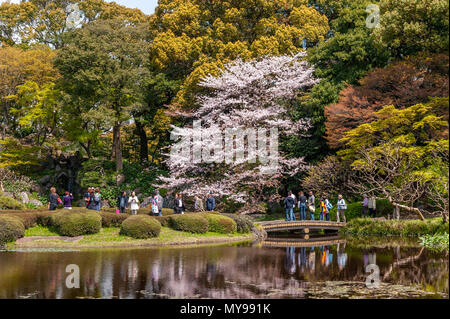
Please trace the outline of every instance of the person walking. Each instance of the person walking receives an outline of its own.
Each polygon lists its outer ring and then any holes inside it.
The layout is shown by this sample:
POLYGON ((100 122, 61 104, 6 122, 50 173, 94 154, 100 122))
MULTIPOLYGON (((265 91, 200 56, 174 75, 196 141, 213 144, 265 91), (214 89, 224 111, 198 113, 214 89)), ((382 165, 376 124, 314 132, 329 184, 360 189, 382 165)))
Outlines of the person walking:
POLYGON ((67 191, 66 190, 64 197, 63 195, 63 199, 64 209, 71 210, 72 210, 72 202, 74 199, 73 195, 67 191))
POLYGON ((309 192, 308 205, 308 209, 310 213, 310 218, 311 220, 315 220, 315 215, 314 217, 315 209, 315 197, 312 191, 309 192))
POLYGON ((124 191, 118 196, 116 204, 118 212, 123 214, 123 212, 124 214, 128 203, 128 200, 127 193, 124 191))
POLYGON ((367 195, 365 193, 364 196, 362 204, 363 205, 362 212, 363 217, 367 217, 368 215, 368 206, 369 200, 367 195))
POLYGON ((95 191, 94 187, 92 187, 89 189, 89 193, 87 209, 91 210, 95 210, 95 198, 94 193, 95 191))
POLYGON ((298 205, 300 213, 300 220, 306 220, 306 211, 307 197, 305 196, 303 191, 300 191, 299 194, 298 201, 298 205))
POLYGON ((368 203, 369 215, 373 218, 377 217, 376 216, 376 198, 375 196, 371 196, 369 200, 368 199, 368 203))
POLYGON ((94 198, 94 208, 96 211, 100 211, 101 207, 101 203, 102 197, 100 193, 100 189, 98 187, 95 189, 94 198))
POLYGON ((128 202, 130 205, 131 214, 134 215, 135 215, 138 213, 139 207, 139 200, 134 191, 131 194, 130 199, 129 197, 128 202))
POLYGON ((162 216, 162 207, 163 209, 164 198, 160 195, 160 191, 158 190, 156 190, 157 196, 157 200, 158 210, 159 216, 162 216))
POLYGON ((214 211, 216 207, 216 205, 215 198, 211 195, 213 194, 208 194, 208 196, 206 202, 206 210, 209 211, 214 211))
POLYGON ((56 210, 60 200, 58 194, 56 193, 56 189, 55 187, 51 187, 50 190, 49 201, 48 206, 48 210, 52 211, 56 210))
POLYGON ((347 210, 347 205, 342 195, 340 195, 338 196, 337 207, 337 222, 339 223, 342 217, 342 222, 345 223, 346 223, 345 211, 347 210))
POLYGON ((289 190, 288 196, 285 198, 284 203, 286 215, 286 221, 295 221, 295 217, 293 211, 294 206, 295 208, 295 201, 292 196, 292 192, 290 191, 289 190))
POLYGON ((196 195, 195 198, 194 206, 194 210, 197 212, 203 212, 204 210, 203 203, 203 199, 202 201, 201 197, 196 195))

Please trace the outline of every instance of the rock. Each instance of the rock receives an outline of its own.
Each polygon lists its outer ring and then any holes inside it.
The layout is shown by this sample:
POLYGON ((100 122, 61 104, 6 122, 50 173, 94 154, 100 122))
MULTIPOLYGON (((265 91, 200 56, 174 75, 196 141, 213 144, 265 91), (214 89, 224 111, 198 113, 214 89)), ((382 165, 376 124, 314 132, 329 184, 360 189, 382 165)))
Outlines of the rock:
POLYGON ((36 199, 30 199, 28 203, 39 207, 43 206, 43 203, 36 199))
POLYGON ((2 195, 3 196, 14 198, 14 195, 11 193, 7 192, 3 192, 2 195))
POLYGON ((101 207, 104 208, 111 208, 111 206, 107 200, 102 200, 101 203, 101 207))
POLYGON ((40 180, 40 182, 42 185, 46 185, 50 183, 50 181, 51 177, 48 175, 43 176, 40 180))
POLYGON ((22 203, 25 204, 29 203, 30 200, 28 194, 25 192, 21 192, 19 195, 19 197, 22 203))

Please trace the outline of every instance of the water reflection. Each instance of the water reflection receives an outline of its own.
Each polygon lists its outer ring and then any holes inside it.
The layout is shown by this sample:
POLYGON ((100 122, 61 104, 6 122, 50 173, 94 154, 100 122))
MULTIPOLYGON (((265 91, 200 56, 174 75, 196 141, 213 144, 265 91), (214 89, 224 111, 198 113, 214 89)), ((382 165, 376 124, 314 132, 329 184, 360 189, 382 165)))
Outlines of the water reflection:
POLYGON ((365 266, 372 263, 379 265, 383 281, 405 285, 417 284, 426 289, 448 293, 448 255, 433 253, 417 246, 405 246, 360 247, 340 241, 329 245, 273 247, 251 246, 209 247, 186 249, 157 249, 111 250, 76 252, 0 252, 0 298, 72 298, 83 297, 106 298, 284 298, 306 298, 305 289, 314 282, 329 281, 366 281, 365 266), (81 284, 79 289, 68 289, 65 285, 67 274, 65 270, 68 264, 78 264, 81 272, 81 284))

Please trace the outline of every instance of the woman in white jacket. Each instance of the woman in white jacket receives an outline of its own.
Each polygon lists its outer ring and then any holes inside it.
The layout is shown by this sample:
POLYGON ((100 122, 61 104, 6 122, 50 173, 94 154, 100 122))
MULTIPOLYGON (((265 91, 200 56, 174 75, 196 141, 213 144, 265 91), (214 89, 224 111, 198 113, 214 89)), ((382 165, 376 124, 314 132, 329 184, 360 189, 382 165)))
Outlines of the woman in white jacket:
POLYGON ((139 200, 135 193, 136 192, 132 192, 130 197, 129 198, 128 202, 130 205, 131 213, 132 215, 136 215, 138 210, 139 210, 139 200))

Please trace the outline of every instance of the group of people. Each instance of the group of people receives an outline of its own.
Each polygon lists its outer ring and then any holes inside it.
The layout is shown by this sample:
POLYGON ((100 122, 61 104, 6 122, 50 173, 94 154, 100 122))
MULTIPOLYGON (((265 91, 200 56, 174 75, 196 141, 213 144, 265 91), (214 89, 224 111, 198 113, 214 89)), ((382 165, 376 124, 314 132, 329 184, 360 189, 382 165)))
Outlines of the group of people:
POLYGON ((364 196, 364 198, 362 204, 363 204, 363 208, 362 213, 364 217, 370 216, 371 217, 375 218, 376 216, 376 198, 375 196, 371 196, 370 199, 366 193, 364 196))
POLYGON ((65 192, 62 199, 58 195, 55 187, 51 187, 50 192, 48 206, 48 210, 52 211, 56 210, 59 205, 63 205, 65 210, 66 209, 72 209, 72 202, 74 199, 73 195, 69 191, 65 191, 65 192))
MULTIPOLYGON (((298 194, 298 198, 294 195, 292 191, 289 191, 287 196, 284 201, 284 205, 286 216, 286 221, 295 221, 296 219, 294 211, 295 206, 299 208, 299 220, 307 220, 307 216, 306 212, 309 211, 310 220, 315 220, 316 202, 315 197, 312 191, 309 192, 308 198, 302 190, 298 194)), ((320 209, 319 220, 330 220, 330 212, 333 207, 327 196, 322 196, 320 202, 320 209)), ((345 212, 347 208, 347 205, 342 195, 339 194, 337 204, 337 222, 343 221, 342 222, 346 223, 346 219, 345 212)))
POLYGON ((99 188, 89 187, 87 191, 84 196, 85 205, 87 209, 92 210, 100 211, 102 205, 101 200, 102 202, 102 195, 100 194, 100 190, 99 188))
MULTIPOLYGON (((124 213, 127 207, 130 206, 131 214, 136 215, 140 207, 140 202, 134 191, 129 198, 124 190, 117 199, 117 213, 124 213)), ((153 194, 149 199, 149 206, 154 216, 162 216, 162 211, 164 199, 160 194, 159 190, 155 190, 153 194)), ((185 204, 182 193, 176 193, 175 196, 173 208, 174 210, 174 214, 184 214, 186 209, 185 204)), ((206 211, 213 211, 216 207, 216 203, 214 197, 209 193, 206 202, 206 211)), ((195 196, 194 206, 194 210, 197 212, 205 211, 202 198, 199 196, 195 196)))

